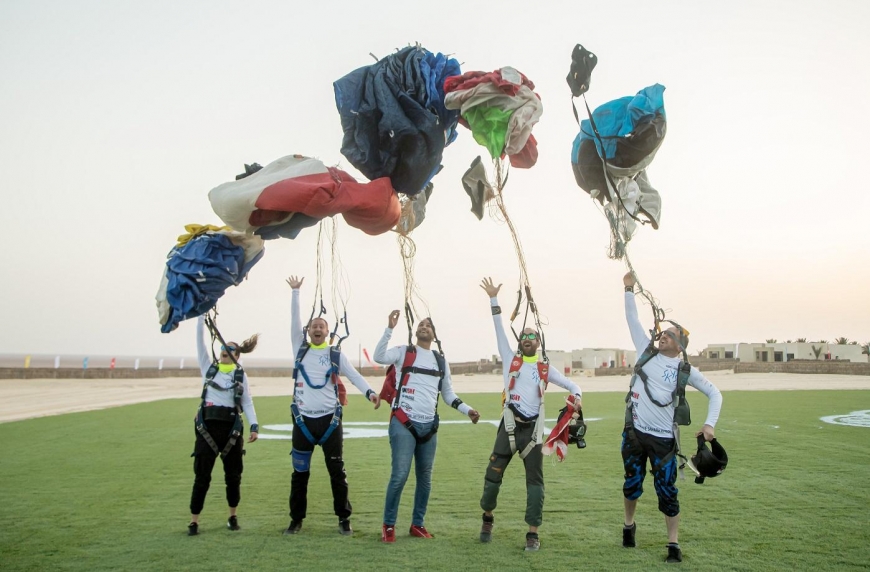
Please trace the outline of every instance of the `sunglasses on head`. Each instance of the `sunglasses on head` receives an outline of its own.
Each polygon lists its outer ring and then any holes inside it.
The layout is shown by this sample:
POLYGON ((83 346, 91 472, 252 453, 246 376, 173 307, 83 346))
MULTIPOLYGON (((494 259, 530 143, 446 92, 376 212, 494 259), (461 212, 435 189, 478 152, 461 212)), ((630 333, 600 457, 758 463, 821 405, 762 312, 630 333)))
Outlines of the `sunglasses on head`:
POLYGON ((222 344, 221 349, 222 351, 226 351, 234 353, 238 353, 238 348, 234 346, 223 346, 222 344))
POLYGON ((533 340, 537 339, 537 334, 533 332, 531 333, 525 333, 521 334, 520 339, 521 340, 533 340))

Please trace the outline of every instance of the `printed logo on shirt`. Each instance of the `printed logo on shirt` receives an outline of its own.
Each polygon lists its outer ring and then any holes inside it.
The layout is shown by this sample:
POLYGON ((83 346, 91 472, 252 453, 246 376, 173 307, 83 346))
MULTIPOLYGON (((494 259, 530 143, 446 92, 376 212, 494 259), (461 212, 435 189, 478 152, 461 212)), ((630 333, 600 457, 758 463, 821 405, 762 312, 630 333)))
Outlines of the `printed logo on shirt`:
POLYGON ((212 402, 208 401, 204 404, 207 406, 212 406, 215 404, 212 402))
POLYGON ((521 396, 518 394, 511 394, 511 401, 513 402, 517 402, 521 401, 521 396))
POLYGON ((402 392, 403 394, 412 395, 415 393, 415 388, 411 388, 403 386, 402 388, 402 392))
POLYGON ((678 373, 676 368, 666 368, 663 373, 663 379, 664 383, 668 384, 672 383, 676 383, 677 377, 677 373, 678 373))
POLYGON ((297 382, 296 385, 297 388, 301 388, 304 387, 304 383, 302 382, 297 382))
POLYGON ((322 356, 318 356, 319 361, 319 365, 324 366, 329 366, 330 364, 330 360, 328 355, 320 355, 322 356))
POLYGON ((635 392, 632 392, 632 399, 637 400, 639 400, 640 396, 639 393, 635 392))

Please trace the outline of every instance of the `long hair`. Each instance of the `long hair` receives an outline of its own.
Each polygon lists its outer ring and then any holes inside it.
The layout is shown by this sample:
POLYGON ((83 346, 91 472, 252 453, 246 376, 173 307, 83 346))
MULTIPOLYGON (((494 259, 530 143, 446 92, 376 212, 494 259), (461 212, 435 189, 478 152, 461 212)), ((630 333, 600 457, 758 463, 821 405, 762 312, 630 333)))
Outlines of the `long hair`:
POLYGON ((255 334, 250 337, 240 344, 232 342, 228 345, 233 345, 237 347, 239 353, 250 353, 254 351, 257 345, 259 336, 261 334, 255 334))

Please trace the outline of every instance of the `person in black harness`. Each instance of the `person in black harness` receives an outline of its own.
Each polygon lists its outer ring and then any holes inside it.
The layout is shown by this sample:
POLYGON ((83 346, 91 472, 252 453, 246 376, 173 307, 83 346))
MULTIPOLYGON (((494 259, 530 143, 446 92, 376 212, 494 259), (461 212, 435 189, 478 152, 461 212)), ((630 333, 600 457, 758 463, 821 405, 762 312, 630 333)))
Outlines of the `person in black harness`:
POLYGON ((291 409, 294 418, 291 451, 293 468, 289 501, 291 522, 284 533, 293 535, 300 532, 307 513, 307 495, 311 457, 316 446, 320 445, 323 451, 333 496, 334 513, 339 519, 339 533, 348 536, 353 534, 350 520, 352 506, 348 499, 348 486, 343 459, 342 401, 340 394, 343 389, 339 375, 345 375, 363 395, 378 408, 380 404, 379 398, 338 347, 330 347, 326 337, 330 335, 328 323, 322 318, 312 318, 307 327, 309 341, 306 341, 300 315, 300 288, 304 279, 292 276, 286 281, 292 289, 291 314, 291 340, 296 356, 293 376, 294 394, 291 409))
POLYGON ((391 450, 391 476, 387 487, 381 541, 388 543, 396 542, 395 528, 401 496, 413 461, 415 465, 416 485, 410 535, 419 538, 433 538, 425 528, 424 521, 431 489, 431 480, 437 443, 438 424, 437 401, 440 393, 444 402, 470 418, 476 425, 480 414, 466 404, 453 391, 449 367, 439 349, 434 351, 430 347, 436 339, 434 328, 429 317, 420 321, 416 331, 417 345, 398 346, 386 349, 400 314, 397 309, 389 314, 388 325, 374 352, 374 361, 383 365, 391 365, 391 371, 400 372, 393 378, 396 383, 389 426, 389 435, 391 450))
POLYGON ((690 384, 709 398, 707 417, 701 431, 696 434, 707 441, 715 439, 714 428, 720 413, 722 397, 718 389, 695 368, 688 363, 686 351, 689 342, 688 331, 676 325, 658 334, 658 345, 648 336, 639 319, 633 290, 637 280, 629 273, 624 276, 625 292, 624 296, 626 320, 638 355, 626 400, 626 415, 621 450, 625 473, 625 479, 623 488, 625 517, 623 531, 623 546, 629 548, 636 546, 635 536, 637 527, 634 519, 638 499, 642 494, 647 462, 651 465, 659 509, 665 516, 669 542, 667 562, 682 562, 682 554, 678 541, 680 505, 677 496, 676 480, 678 471, 677 457, 685 458, 680 454, 679 425, 688 425, 690 421, 688 403, 685 399, 685 387, 690 384))
POLYGON ((215 360, 208 350, 204 337, 204 318, 200 316, 197 323, 197 349, 199 366, 203 376, 203 388, 200 406, 195 417, 195 431, 196 439, 193 453, 195 478, 190 501, 191 517, 187 535, 193 536, 198 534, 199 517, 210 485, 212 469, 218 456, 223 460, 226 488, 226 496, 229 507, 228 530, 240 530, 236 511, 240 500, 240 486, 243 469, 243 425, 241 417, 243 411, 250 424, 249 444, 258 439, 258 424, 253 402, 249 389, 247 376, 237 362, 241 354, 253 351, 257 345, 258 335, 254 335, 241 344, 230 342, 222 346, 219 360, 215 360))

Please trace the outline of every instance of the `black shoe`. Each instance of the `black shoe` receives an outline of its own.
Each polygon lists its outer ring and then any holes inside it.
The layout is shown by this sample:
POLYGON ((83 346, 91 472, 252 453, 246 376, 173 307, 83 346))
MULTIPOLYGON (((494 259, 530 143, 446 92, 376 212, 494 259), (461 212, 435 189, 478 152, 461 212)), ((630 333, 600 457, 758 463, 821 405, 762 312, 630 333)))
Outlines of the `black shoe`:
POLYGON ((538 551, 540 548, 540 542, 538 534, 530 532, 526 534, 526 544, 524 550, 527 551, 538 551))
POLYGON ((232 531, 236 531, 240 530, 240 526, 238 525, 238 521, 237 516, 233 515, 228 518, 227 524, 227 528, 232 531))
POLYGON ((486 514, 483 514, 483 520, 481 529, 480 534, 480 542, 487 543, 491 542, 492 531, 494 524, 494 516, 486 516, 486 514))
POLYGON ((670 543, 667 545, 668 551, 668 555, 666 559, 666 563, 678 563, 682 562, 682 553, 680 548, 677 543, 670 543))
POLYGON ((299 533, 302 527, 302 521, 291 520, 290 524, 283 534, 287 535, 290 534, 295 534, 299 533))
POLYGON ((623 547, 636 547, 635 537, 636 529, 636 523, 633 523, 630 527, 624 526, 623 531, 623 547))
POLYGON ((350 519, 339 519, 339 533, 345 536, 349 536, 353 535, 353 531, 351 527, 350 519))
POLYGON ((194 522, 191 522, 188 526, 188 536, 193 536, 198 535, 198 524, 194 522))

